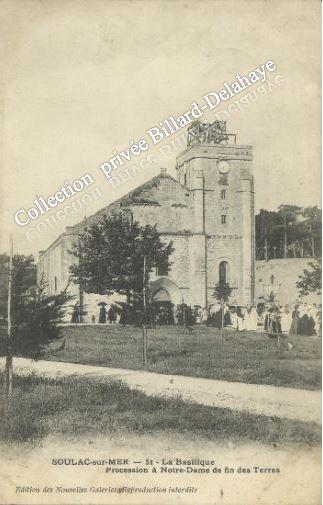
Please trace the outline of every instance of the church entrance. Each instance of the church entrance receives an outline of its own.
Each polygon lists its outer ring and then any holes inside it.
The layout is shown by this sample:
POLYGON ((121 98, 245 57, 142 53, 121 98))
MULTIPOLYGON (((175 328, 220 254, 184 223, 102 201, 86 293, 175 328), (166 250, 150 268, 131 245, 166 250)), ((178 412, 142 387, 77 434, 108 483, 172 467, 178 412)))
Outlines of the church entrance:
POLYGON ((177 306, 183 303, 183 297, 181 292, 175 282, 166 277, 162 277, 151 283, 149 287, 153 318, 156 324, 165 325, 175 324, 175 315, 177 306))
POLYGON ((162 288, 157 291, 153 297, 152 302, 152 310, 154 317, 156 323, 162 325, 167 325, 174 324, 174 308, 169 293, 164 289, 162 288))

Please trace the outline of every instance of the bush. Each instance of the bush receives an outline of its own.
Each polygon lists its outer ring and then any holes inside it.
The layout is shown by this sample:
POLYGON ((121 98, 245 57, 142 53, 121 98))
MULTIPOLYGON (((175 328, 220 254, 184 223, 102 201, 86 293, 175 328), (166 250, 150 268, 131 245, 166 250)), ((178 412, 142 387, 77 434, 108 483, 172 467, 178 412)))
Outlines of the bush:
POLYGON ((195 324, 196 322, 196 317, 192 308, 189 306, 185 304, 179 304, 177 308, 177 317, 178 325, 182 325, 191 326, 195 324))

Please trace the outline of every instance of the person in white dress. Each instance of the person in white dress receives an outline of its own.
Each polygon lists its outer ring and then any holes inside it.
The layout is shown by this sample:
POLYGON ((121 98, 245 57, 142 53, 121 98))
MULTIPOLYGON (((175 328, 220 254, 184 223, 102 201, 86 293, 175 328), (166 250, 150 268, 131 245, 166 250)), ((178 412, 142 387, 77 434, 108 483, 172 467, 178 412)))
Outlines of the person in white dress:
POLYGON ((248 330, 253 331, 257 331, 258 317, 257 311, 255 307, 253 306, 252 306, 249 313, 248 324, 248 330))
POLYGON ((290 309, 289 305, 285 305, 283 310, 281 314, 281 330, 283 334, 289 335, 291 329, 292 321, 292 313, 290 309))
POLYGON ((244 308, 240 307, 238 307, 237 310, 237 329, 238 331, 242 331, 245 329, 244 312, 244 308))
POLYGON ((244 315, 244 328, 245 330, 249 330, 250 322, 250 307, 249 305, 245 308, 243 308, 242 312, 244 315))
POLYGON ((238 328, 238 319, 236 309, 234 308, 230 313, 231 325, 234 330, 237 330, 238 328))

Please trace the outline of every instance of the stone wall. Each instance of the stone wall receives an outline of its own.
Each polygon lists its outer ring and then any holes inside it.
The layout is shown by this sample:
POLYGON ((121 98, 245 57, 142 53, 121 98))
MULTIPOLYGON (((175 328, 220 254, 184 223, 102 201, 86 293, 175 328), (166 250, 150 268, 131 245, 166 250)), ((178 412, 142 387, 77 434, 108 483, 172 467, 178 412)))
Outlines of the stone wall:
POLYGON ((46 251, 40 251, 39 256, 39 261, 37 271, 38 283, 44 282, 46 293, 50 295, 61 292, 63 290, 68 286, 68 292, 73 298, 68 305, 68 309, 65 317, 65 321, 70 321, 72 310, 72 305, 76 303, 76 301, 80 302, 79 295, 79 290, 77 286, 70 282, 69 266, 75 262, 75 257, 71 253, 78 238, 74 234, 73 229, 67 227, 66 232, 62 234, 48 247, 46 251))
MULTIPOLYGON (((289 258, 287 259, 279 259, 266 261, 262 260, 256 261, 256 284, 255 282, 256 291, 255 295, 257 300, 260 297, 269 298, 271 291, 275 295, 280 304, 294 303, 299 298, 298 291, 295 283, 299 280, 298 276, 302 274, 304 269, 310 268, 309 264, 312 260, 309 258, 289 258)), ((312 294, 303 299, 309 303, 321 303, 319 295, 312 294)))
POLYGON ((208 304, 214 301, 213 297, 214 287, 219 281, 219 265, 221 261, 226 261, 229 265, 229 276, 228 281, 231 287, 233 287, 232 298, 236 303, 242 303, 243 292, 242 289, 242 266, 241 243, 241 236, 228 234, 229 235, 215 235, 208 238, 207 243, 208 244, 207 251, 208 279, 208 304))

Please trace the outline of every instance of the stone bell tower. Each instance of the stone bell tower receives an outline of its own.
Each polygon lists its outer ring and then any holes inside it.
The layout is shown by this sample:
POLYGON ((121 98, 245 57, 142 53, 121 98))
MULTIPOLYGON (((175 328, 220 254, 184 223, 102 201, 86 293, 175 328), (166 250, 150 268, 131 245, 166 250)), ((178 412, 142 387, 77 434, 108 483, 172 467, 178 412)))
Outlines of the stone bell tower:
POLYGON ((232 288, 231 302, 243 305, 252 303, 254 299, 255 267, 254 195, 254 187, 252 171, 252 147, 236 144, 236 135, 227 133, 226 122, 217 120, 210 124, 195 121, 188 130, 188 146, 178 157, 176 166, 179 182, 192 192, 194 212, 194 223, 192 223, 192 252, 191 281, 204 292, 203 301, 207 305, 213 302, 214 285, 220 281, 229 283, 232 288))

